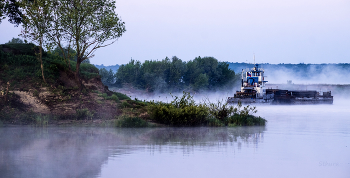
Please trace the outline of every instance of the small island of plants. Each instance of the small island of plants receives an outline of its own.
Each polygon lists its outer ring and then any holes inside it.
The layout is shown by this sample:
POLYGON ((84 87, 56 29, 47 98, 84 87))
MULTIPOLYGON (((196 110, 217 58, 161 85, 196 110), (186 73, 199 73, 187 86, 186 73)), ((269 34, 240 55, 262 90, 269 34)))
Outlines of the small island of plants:
POLYGON ((151 101, 143 104, 147 106, 148 112, 148 116, 143 119, 139 117, 131 115, 122 115, 116 122, 116 126, 123 127, 139 127, 156 126, 146 121, 147 120, 151 122, 168 126, 212 126, 216 127, 225 126, 264 126, 267 121, 259 116, 251 115, 257 112, 256 107, 248 106, 243 107, 240 103, 235 107, 225 102, 219 101, 216 103, 212 103, 208 100, 198 104, 194 101, 193 97, 190 93, 184 92, 182 97, 173 96, 174 100, 169 103, 151 101))

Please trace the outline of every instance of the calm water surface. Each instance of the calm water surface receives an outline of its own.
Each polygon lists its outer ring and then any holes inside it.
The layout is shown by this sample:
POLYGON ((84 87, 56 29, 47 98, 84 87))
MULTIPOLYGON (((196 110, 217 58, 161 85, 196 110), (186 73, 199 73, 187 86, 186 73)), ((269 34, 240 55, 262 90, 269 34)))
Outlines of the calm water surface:
POLYGON ((332 105, 280 106, 258 106, 258 115, 262 116, 268 120, 267 126, 263 127, 209 128, 208 127, 192 128, 163 128, 141 129, 97 128, 67 127, 62 128, 8 127, 0 128, 0 177, 100 177, 104 178, 111 177, 217 177, 305 177, 350 178, 350 104, 343 102, 336 102, 332 105))

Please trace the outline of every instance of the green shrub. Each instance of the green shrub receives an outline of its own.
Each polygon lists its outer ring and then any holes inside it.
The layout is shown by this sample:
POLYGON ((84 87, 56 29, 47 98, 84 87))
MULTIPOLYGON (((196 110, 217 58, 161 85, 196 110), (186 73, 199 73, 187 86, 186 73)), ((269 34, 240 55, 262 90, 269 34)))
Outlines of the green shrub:
MULTIPOLYGON (((15 48, 10 48, 14 51, 11 53, 4 52, 0 49, 0 66, 4 65, 3 69, 7 71, 0 73, 0 78, 8 80, 23 80, 27 79, 32 80, 40 80, 40 82, 42 78, 41 73, 40 63, 34 53, 34 48, 31 47, 25 44, 14 44, 15 48)), ((54 81, 59 77, 59 68, 64 69, 65 65, 61 58, 50 54, 43 55, 44 74, 47 82, 54 81)), ((4 47, 5 45, 0 45, 0 46, 4 47)), ((8 48, 8 45, 5 47, 8 48)))
POLYGON ((213 126, 217 127, 220 126, 246 126, 261 125, 265 125, 266 121, 265 119, 251 115, 251 113, 256 113, 257 111, 255 107, 248 106, 242 107, 243 106, 239 103, 236 108, 223 102, 214 103, 206 102, 203 104, 196 104, 194 101, 192 96, 188 93, 184 92, 183 96, 180 98, 175 96, 173 101, 170 103, 154 102, 150 102, 148 112, 151 119, 158 123, 174 126, 198 126, 202 125, 213 126))
POLYGON ((140 101, 136 100, 128 100, 130 99, 126 100, 130 105, 132 105, 133 108, 141 108, 147 105, 147 103, 145 102, 140 101))
POLYGON ((227 121, 227 117, 238 111, 238 108, 228 104, 228 103, 223 101, 219 101, 216 103, 211 103, 208 99, 205 103, 208 108, 209 116, 210 118, 214 118, 218 120, 227 126, 228 125, 227 121))
POLYGON ((206 121, 208 114, 208 110, 206 106, 201 104, 196 105, 194 101, 192 96, 188 93, 184 93, 181 98, 175 96, 173 101, 169 104, 160 102, 154 103, 156 102, 151 102, 149 108, 149 112, 151 119, 156 122, 168 125, 177 126, 194 126, 203 125, 206 121))
POLYGON ((225 126, 222 121, 219 120, 215 118, 208 119, 208 123, 207 121, 208 126, 217 127, 225 126))
POLYGON ((38 114, 37 116, 36 114, 35 121, 35 125, 38 126, 47 126, 49 121, 49 117, 45 115, 38 114))
POLYGON ((80 71, 82 72, 93 73, 98 74, 99 72, 98 68, 91 64, 87 63, 81 63, 80 67, 80 71))
POLYGON ((247 115, 241 115, 236 113, 228 118, 228 125, 231 126, 263 126, 265 125, 267 121, 259 116, 247 115))
POLYGON ((129 99, 131 98, 126 95, 121 93, 116 92, 112 92, 120 99, 118 100, 124 100, 129 99))
POLYGON ((122 108, 131 108, 134 107, 127 102, 127 101, 123 101, 121 105, 122 108))
POLYGON ((119 97, 118 99, 117 95, 113 94, 112 95, 110 98, 110 99, 116 101, 114 102, 119 102, 119 97))
MULTIPOLYGON (((7 48, 11 50, 13 54, 20 55, 24 55, 35 56, 35 51, 39 52, 39 48, 33 44, 31 43, 25 44, 27 43, 11 43, 13 44, 6 43, 8 44, 4 44, 0 45, 3 48, 7 48)), ((48 54, 44 51, 43 50, 43 54, 44 58, 48 54)))
POLYGON ((103 93, 102 96, 104 99, 107 99, 108 96, 107 93, 103 93))
POLYGON ((149 126, 148 122, 138 117, 123 116, 116 121, 116 126, 119 127, 127 127, 132 128, 143 127, 147 127, 149 126))
POLYGON ((85 119, 89 119, 90 118, 91 120, 94 115, 94 113, 90 111, 88 111, 90 110, 86 108, 84 109, 77 109, 76 112, 76 119, 79 120, 85 119))

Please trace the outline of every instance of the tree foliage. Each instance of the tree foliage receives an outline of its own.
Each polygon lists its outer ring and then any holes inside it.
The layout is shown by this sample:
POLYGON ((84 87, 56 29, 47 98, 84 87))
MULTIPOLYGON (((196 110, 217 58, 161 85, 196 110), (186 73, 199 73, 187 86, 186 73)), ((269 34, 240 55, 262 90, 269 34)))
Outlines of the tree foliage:
POLYGON ((65 60, 70 72, 74 72, 77 83, 82 88, 80 77, 80 67, 81 63, 88 62, 90 58, 94 56, 94 52, 99 48, 107 46, 115 42, 125 31, 125 24, 115 12, 115 1, 111 0, 23 0, 19 1, 9 0, 5 0, 0 3, 1 12, 0 17, 8 14, 10 6, 13 1, 17 8, 23 18, 24 29, 22 33, 24 37, 31 39, 32 42, 38 42, 40 48, 44 46, 59 55, 65 60), (75 70, 71 70, 70 60, 76 61, 75 70), (62 51, 58 54, 56 49, 60 49, 62 51))
MULTIPOLYGON (((2 20, 7 17, 9 18, 9 22, 18 26, 22 21, 23 14, 22 13, 22 3, 17 0, 1 0, 0 3, 0 24, 2 20)), ((27 0, 30 1, 32 0, 27 0)))
POLYGON ((26 39, 28 39, 33 43, 39 46, 39 52, 37 55, 37 57, 41 64, 42 77, 44 82, 46 82, 44 75, 44 68, 42 59, 43 47, 45 44, 45 34, 47 34, 51 27, 52 19, 51 14, 50 16, 52 5, 52 1, 42 0, 34 0, 31 2, 29 1, 25 3, 24 9, 25 15, 22 21, 24 30, 23 28, 21 35, 22 36, 26 39))
POLYGON ((13 38, 8 42, 4 44, 23 44, 24 43, 22 39, 18 38, 13 38))
MULTIPOLYGON (((58 47, 57 47, 53 50, 50 52, 53 54, 59 56, 63 58, 66 56, 67 56, 69 61, 73 61, 76 62, 77 60, 76 55, 76 51, 74 49, 70 48, 67 46, 68 47, 63 47, 62 50, 58 47)), ((82 62, 82 63, 86 63, 90 64, 90 60, 88 59, 87 59, 82 62)))
POLYGON ((102 69, 99 69, 99 73, 101 77, 101 80, 104 85, 108 85, 109 86, 114 84, 115 80, 115 75, 111 69, 109 71, 104 68, 100 68, 102 69))
MULTIPOLYGON (((76 64, 75 77, 78 82, 79 80, 79 67, 82 62, 92 57, 97 49, 114 43, 117 38, 121 37, 126 30, 124 24, 115 12, 115 2, 110 0, 53 0, 52 16, 53 20, 52 28, 48 34, 48 40, 51 42, 52 46, 57 46, 64 52, 63 46, 65 45, 69 48, 73 48, 76 52, 76 64), (104 43, 109 42, 108 45, 104 43)), ((66 62, 69 57, 70 56, 66 56, 66 62)))
POLYGON ((234 79, 235 81, 235 73, 227 67, 229 65, 223 62, 218 62, 218 60, 212 57, 203 57, 205 58, 198 57, 188 62, 184 62, 174 55, 171 60, 167 57, 160 61, 147 60, 143 63, 132 59, 128 64, 120 66, 116 74, 116 84, 120 84, 127 83, 139 88, 144 89, 151 92, 157 90, 163 92, 189 90, 199 91, 200 90, 214 90, 223 88, 231 84, 234 79))

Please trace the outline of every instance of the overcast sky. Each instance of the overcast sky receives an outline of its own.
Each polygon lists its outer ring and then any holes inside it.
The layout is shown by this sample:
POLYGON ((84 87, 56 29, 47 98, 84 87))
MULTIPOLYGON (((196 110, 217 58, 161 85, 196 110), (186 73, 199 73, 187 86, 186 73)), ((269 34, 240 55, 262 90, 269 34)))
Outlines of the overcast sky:
MULTIPOLYGON (((286 1, 278 0, 167 0, 116 0, 116 11, 125 23, 127 30, 119 40, 114 44, 97 51, 95 57, 91 59, 91 63, 109 65, 128 63, 131 58, 142 61, 147 60, 160 60, 166 57, 176 56, 185 61, 191 60, 198 56, 212 56, 221 61, 236 62, 253 62, 253 54, 255 53, 257 63, 350 63, 350 0, 290 0, 286 1)), ((0 43, 5 43, 20 33, 21 28, 13 25, 4 20, 0 25, 0 43)))

